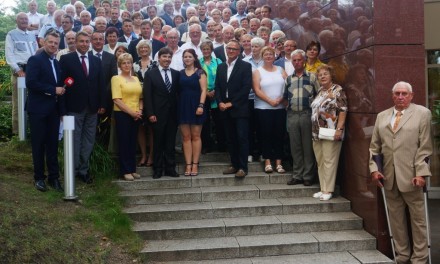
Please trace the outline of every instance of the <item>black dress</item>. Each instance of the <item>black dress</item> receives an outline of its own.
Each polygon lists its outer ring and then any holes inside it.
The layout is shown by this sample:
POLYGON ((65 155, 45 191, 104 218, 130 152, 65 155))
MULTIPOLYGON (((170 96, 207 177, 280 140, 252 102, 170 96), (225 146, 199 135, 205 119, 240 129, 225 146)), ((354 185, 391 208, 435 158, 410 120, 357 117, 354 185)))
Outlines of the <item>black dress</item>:
POLYGON ((195 114, 200 103, 201 89, 199 81, 200 77, 203 72, 202 70, 198 70, 194 72, 191 76, 187 76, 184 69, 180 73, 180 88, 179 109, 178 113, 179 117, 179 124, 202 125, 206 117, 205 110, 201 116, 195 114))

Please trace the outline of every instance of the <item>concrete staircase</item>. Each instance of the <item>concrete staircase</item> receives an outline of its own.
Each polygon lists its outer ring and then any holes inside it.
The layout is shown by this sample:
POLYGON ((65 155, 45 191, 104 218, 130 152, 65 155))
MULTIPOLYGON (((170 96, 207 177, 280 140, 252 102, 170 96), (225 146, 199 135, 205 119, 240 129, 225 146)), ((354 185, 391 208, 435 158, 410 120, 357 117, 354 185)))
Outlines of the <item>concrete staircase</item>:
MULTIPOLYGON (((311 197, 320 189, 318 185, 307 187, 301 185, 291 186, 285 184, 292 175, 274 173, 269 175, 262 172, 262 164, 255 162, 249 164, 249 174, 244 180, 237 180, 231 175, 222 175, 221 171, 228 166, 228 155, 223 153, 212 153, 202 156, 199 170, 201 174, 195 178, 182 176, 178 178, 165 177, 155 180, 151 178, 152 172, 151 168, 138 168, 138 172, 143 175, 142 179, 133 182, 115 181, 121 188, 121 195, 127 199, 127 207, 125 211, 135 222, 134 230, 147 241, 141 253, 147 255, 148 263, 226 263, 231 264, 284 263, 394 263, 376 250, 376 239, 362 229, 362 219, 350 211, 350 202, 342 197, 337 197, 325 203, 311 197)), ((178 166, 179 173, 183 173, 185 163, 181 162, 178 166)))

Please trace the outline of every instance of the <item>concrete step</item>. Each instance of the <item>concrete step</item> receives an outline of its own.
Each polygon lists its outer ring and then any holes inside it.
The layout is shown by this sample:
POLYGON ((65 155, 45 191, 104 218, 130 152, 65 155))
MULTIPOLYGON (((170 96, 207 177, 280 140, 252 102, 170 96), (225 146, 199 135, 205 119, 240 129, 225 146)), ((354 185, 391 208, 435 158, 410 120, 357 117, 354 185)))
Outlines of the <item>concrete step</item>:
POLYGON ((200 260, 230 258, 242 258, 264 256, 286 255, 299 254, 311 254, 337 251, 358 250, 374 250, 376 245, 376 241, 374 237, 362 230, 348 230, 344 231, 333 231, 302 233, 294 233, 228 237, 173 240, 150 240, 141 252, 147 255, 148 259, 154 261, 200 260))
POLYGON ((282 174, 275 173, 269 174, 262 172, 251 172, 243 179, 236 179, 234 175, 210 174, 200 174, 194 177, 187 177, 182 175, 178 178, 168 177, 165 176, 158 179, 153 179, 151 176, 143 177, 139 180, 131 181, 127 181, 119 179, 114 181, 122 190, 132 191, 133 190, 156 189, 168 188, 175 189, 179 188, 202 187, 234 186, 250 185, 263 184, 286 184, 289 179, 291 179, 292 175, 288 173, 282 174))
MULTIPOLYGON (((222 162, 216 161, 211 162, 200 162, 199 167, 199 174, 222 174, 223 170, 227 169, 230 165, 229 161, 222 162)), ((248 172, 263 172, 263 164, 259 162, 248 163, 248 172)), ((137 167, 137 172, 143 176, 153 176, 153 167, 137 167)), ((185 162, 176 163, 176 170, 179 174, 183 174, 185 170, 185 162)))
POLYGON ((133 230, 139 233, 142 238, 149 240, 162 240, 218 237, 241 236, 269 234, 311 232, 337 230, 349 230, 362 229, 362 219, 351 212, 340 212, 336 213, 295 214, 285 215, 262 216, 252 217, 222 218, 213 219, 153 222, 145 222, 135 223, 133 230))
POLYGON ((188 261, 154 262, 150 264, 318 264, 316 263, 335 264, 393 264, 394 262, 376 250, 357 250, 351 251, 334 252, 324 253, 305 254, 261 257, 244 258, 224 259, 212 260, 188 261))
MULTIPOLYGON (((230 157, 228 152, 210 152, 212 153, 201 154, 200 157, 200 161, 201 163, 208 162, 222 162, 226 163, 230 162, 230 157)), ((184 158, 183 154, 177 154, 176 157, 176 161, 180 163, 186 163, 184 159, 184 158)))
POLYGON ((163 221, 184 220, 207 219, 234 217, 273 215, 299 214, 308 213, 343 212, 350 210, 350 202, 342 197, 338 197, 327 201, 322 201, 309 197, 299 197, 295 198, 262 199, 254 200, 218 201, 191 203, 166 204, 148 205, 140 205, 131 207, 124 210, 133 220, 141 222, 144 221, 163 221))
POLYGON ((262 199, 284 198, 293 197, 311 197, 314 193, 319 191, 319 185, 309 186, 297 185, 291 186, 284 184, 257 184, 255 185, 223 186, 215 187, 174 188, 170 189, 130 190, 132 191, 121 191, 120 195, 125 198, 128 204, 136 205, 147 204, 166 204, 173 203, 196 202, 202 202, 226 200, 239 200, 262 199))

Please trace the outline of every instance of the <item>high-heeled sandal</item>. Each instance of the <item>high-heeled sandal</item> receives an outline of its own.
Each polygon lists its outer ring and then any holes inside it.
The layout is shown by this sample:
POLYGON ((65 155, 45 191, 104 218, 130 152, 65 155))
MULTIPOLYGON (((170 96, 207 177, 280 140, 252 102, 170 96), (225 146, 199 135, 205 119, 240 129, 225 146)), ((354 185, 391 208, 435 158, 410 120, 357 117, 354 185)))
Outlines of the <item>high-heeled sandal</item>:
POLYGON ((192 164, 186 164, 186 168, 184 174, 184 176, 191 176, 192 164), (189 170, 188 168, 189 165, 189 170))
POLYGON ((199 162, 195 163, 194 161, 193 163, 193 167, 192 167, 190 175, 193 176, 197 176, 198 175, 198 168, 199 162), (192 171, 192 170, 194 167, 195 164, 197 167, 197 171, 195 172, 192 171))

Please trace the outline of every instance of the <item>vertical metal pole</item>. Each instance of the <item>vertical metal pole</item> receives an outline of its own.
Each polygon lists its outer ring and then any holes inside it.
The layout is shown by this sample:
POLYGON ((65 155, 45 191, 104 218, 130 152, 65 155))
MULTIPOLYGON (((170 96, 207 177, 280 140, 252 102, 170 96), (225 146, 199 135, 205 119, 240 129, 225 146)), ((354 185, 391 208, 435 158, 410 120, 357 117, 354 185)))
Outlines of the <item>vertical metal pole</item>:
POLYGON ((64 175, 65 179, 64 180, 64 187, 65 195, 64 200, 75 200, 78 198, 75 194, 75 182, 74 171, 73 140, 74 135, 73 135, 75 128, 75 123, 74 116, 63 116, 64 136, 64 175))
POLYGON ((18 132, 19 140, 21 141, 25 141, 26 139, 26 114, 25 110, 26 94, 26 90, 25 77, 17 77, 18 103, 17 101, 18 113, 18 132))

